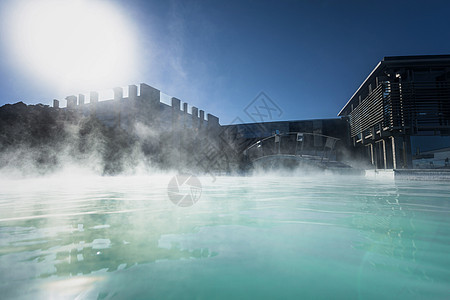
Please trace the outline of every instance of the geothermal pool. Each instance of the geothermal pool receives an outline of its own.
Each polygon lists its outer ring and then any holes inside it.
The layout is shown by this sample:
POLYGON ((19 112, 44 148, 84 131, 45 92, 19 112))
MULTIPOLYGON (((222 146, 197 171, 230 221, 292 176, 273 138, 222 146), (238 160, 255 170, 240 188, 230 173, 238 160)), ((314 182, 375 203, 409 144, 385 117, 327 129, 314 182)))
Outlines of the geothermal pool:
POLYGON ((169 200, 167 188, 171 175, 132 177, 74 177, 58 176, 42 179, 0 180, 0 298, 5 299, 280 299, 444 299, 450 295, 450 187, 448 183, 412 182, 351 177, 285 177, 279 176, 199 178, 202 185, 201 198, 191 207, 178 207, 169 200))

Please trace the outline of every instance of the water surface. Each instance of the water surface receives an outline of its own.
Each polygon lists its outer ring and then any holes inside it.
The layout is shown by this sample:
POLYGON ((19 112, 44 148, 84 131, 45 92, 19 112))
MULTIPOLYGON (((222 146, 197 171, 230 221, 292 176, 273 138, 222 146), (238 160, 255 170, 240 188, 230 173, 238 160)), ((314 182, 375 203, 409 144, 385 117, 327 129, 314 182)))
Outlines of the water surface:
POLYGON ((279 176, 245 177, 202 177, 202 197, 192 207, 178 207, 169 200, 166 187, 171 177, 165 176, 54 178, 0 181, 0 292, 2 298, 35 299, 232 299, 295 299, 304 298, 327 299, 446 299, 450 294, 450 187, 448 183, 413 182, 347 177, 283 177, 279 176))

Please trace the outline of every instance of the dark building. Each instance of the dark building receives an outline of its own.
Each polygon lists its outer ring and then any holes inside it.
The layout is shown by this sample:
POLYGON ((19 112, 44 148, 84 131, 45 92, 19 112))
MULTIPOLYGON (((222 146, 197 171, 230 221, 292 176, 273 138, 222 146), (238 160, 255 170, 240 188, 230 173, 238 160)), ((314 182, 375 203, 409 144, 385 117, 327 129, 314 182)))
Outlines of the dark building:
POLYGON ((339 119, 327 119, 280 121, 226 125, 222 127, 222 131, 220 135, 222 139, 222 148, 228 155, 229 159, 232 164, 246 164, 242 160, 248 158, 247 156, 269 156, 278 154, 305 155, 320 157, 326 156, 331 159, 340 161, 348 159, 352 149, 348 133, 349 131, 348 124, 345 119, 339 119), (258 149, 255 154, 255 144, 258 149))
POLYGON ((114 99, 100 101, 98 92, 91 92, 87 103, 84 94, 66 96, 67 104, 66 108, 59 109, 59 100, 54 100, 54 107, 61 112, 68 112, 78 124, 89 119, 95 119, 108 128, 114 129, 131 139, 139 139, 141 151, 154 163, 158 163, 160 168, 199 169, 203 171, 214 171, 227 168, 222 166, 225 159, 215 159, 213 164, 203 165, 210 162, 204 159, 206 155, 218 157, 219 147, 219 135, 220 129, 219 118, 174 97, 169 98, 170 105, 162 102, 162 93, 157 89, 141 82, 140 86, 128 85, 128 95, 124 97, 124 89, 120 87, 114 88, 114 99))
MULTIPOLYGON (((85 117, 90 116, 94 116, 108 126, 118 126, 126 130, 137 122, 145 123, 162 132, 170 132, 181 129, 192 129, 198 131, 214 127, 219 127, 219 119, 215 116, 211 114, 207 114, 196 107, 190 107, 191 113, 188 112, 188 103, 184 103, 179 99, 172 97, 170 99, 170 105, 161 102, 161 92, 157 89, 150 86, 144 83, 140 83, 139 88, 135 85, 128 85, 128 96, 124 97, 123 92, 123 88, 119 87, 114 88, 114 98, 109 100, 98 101, 99 96, 97 92, 90 92, 90 101, 86 103, 84 94, 67 96, 67 109, 74 111, 85 117)), ((54 100, 54 107, 59 108, 59 100, 54 100)))
POLYGON ((350 137, 354 146, 366 160, 376 168, 385 169, 417 168, 424 167, 428 168, 448 165, 448 159, 441 154, 450 146, 450 55, 427 55, 425 56, 411 56, 385 57, 373 70, 338 114, 338 116, 346 117, 350 125, 350 137), (440 153, 435 159, 435 153, 440 153))
POLYGON ((259 140, 273 135, 277 132, 281 134, 294 133, 298 132, 305 133, 311 133, 335 137, 341 141, 343 146, 348 146, 350 142, 348 138, 348 125, 344 119, 334 119, 297 120, 291 121, 281 121, 254 123, 235 124, 222 126, 224 133, 226 133, 229 140, 234 141, 235 145, 239 145, 237 149, 240 152, 244 151, 247 147, 259 140))

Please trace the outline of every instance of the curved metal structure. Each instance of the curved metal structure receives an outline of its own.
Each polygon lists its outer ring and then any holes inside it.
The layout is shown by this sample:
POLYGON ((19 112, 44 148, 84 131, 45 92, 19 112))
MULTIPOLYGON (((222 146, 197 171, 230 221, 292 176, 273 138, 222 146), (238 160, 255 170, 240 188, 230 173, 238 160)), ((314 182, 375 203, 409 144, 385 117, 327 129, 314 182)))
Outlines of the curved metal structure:
POLYGON ((314 133, 290 132, 288 133, 276 134, 258 141, 244 150, 244 154, 245 160, 249 169, 258 168, 273 170, 282 169, 293 169, 298 168, 316 170, 337 170, 341 171, 348 170, 354 170, 349 166, 337 161, 336 156, 335 146, 340 140, 333 137, 314 133))

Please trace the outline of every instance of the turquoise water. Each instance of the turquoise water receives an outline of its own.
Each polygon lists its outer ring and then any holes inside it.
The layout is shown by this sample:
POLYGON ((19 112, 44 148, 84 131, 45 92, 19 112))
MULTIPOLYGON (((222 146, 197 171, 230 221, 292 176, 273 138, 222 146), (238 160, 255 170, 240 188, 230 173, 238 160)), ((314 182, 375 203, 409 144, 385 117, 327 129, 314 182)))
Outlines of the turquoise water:
POLYGON ((72 178, 60 177, 29 180, 2 180, 0 194, 0 294, 2 299, 298 299, 448 299, 450 294, 450 187, 448 183, 412 182, 346 177, 217 177, 215 181, 209 177, 200 178, 203 188, 200 200, 191 207, 177 207, 167 197, 167 186, 171 175, 141 177, 94 177, 72 178))

